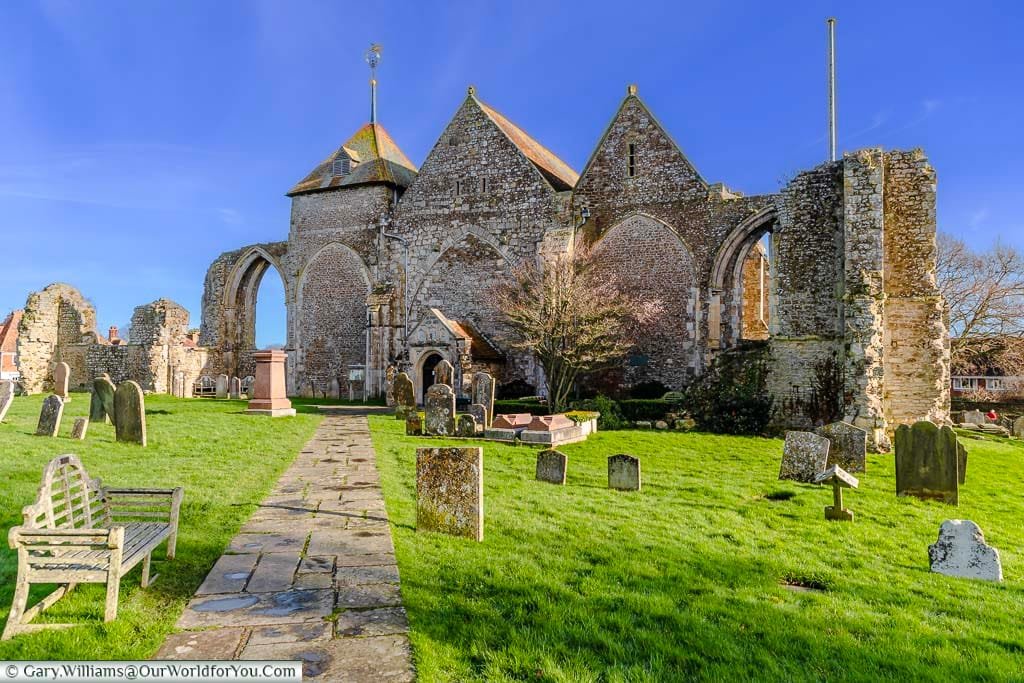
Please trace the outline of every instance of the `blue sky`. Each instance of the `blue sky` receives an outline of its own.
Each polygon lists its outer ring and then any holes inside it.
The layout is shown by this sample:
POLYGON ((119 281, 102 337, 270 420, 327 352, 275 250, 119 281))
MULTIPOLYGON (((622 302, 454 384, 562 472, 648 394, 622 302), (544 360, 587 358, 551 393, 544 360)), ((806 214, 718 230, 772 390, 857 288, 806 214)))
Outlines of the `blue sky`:
MULTIPOLYGON (((0 2, 0 314, 22 305, 28 293, 54 281, 71 282, 96 304, 100 329, 128 322, 134 306, 167 296, 189 308, 198 327, 204 270, 220 252, 247 244, 287 238, 289 209, 285 191, 368 118, 367 71, 361 55, 372 40, 385 46, 380 72, 379 118, 413 161, 420 164, 464 96, 468 86, 580 171, 631 81, 645 100, 707 179, 750 194, 776 191, 782 180, 825 159, 825 17, 839 17, 839 149, 923 147, 939 172, 939 227, 983 248, 998 236, 1024 249, 1020 115, 1024 102, 1020 40, 1024 7, 1018 3, 654 2, 394 2, 176 1, 0 2)), ((260 292, 259 344, 283 340, 284 315, 280 282, 268 275, 260 292)))

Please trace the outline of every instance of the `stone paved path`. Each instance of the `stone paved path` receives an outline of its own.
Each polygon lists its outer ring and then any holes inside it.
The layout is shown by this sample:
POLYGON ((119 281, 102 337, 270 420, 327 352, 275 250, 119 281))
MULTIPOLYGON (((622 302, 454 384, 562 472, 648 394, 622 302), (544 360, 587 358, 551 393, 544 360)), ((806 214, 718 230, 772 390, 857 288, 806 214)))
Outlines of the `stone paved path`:
POLYGON ((353 414, 331 414, 325 417, 315 434, 217 562, 175 625, 184 631, 168 636, 155 659, 220 659, 303 660, 305 680, 336 681, 414 681, 406 615, 401 605, 398 571, 366 416, 353 414))

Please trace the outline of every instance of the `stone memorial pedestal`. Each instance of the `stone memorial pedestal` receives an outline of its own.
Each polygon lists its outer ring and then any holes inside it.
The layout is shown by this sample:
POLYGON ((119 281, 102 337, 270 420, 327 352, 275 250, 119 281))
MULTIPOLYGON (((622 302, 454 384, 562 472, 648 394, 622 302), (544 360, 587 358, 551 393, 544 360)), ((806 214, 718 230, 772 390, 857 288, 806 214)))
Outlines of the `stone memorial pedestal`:
POLYGON ((286 352, 275 349, 255 352, 253 356, 256 363, 256 368, 252 399, 249 401, 246 413, 274 417, 294 416, 296 412, 286 395, 285 372, 286 352))

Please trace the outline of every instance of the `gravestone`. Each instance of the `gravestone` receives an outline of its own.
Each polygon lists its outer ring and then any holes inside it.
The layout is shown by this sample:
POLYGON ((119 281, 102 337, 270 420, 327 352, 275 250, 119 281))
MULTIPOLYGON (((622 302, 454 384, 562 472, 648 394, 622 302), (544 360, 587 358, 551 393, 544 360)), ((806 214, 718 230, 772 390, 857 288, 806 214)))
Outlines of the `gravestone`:
POLYGON ((416 453, 417 531, 434 531, 483 541, 483 456, 481 447, 464 448, 418 448, 416 453))
POLYGON ((638 458, 625 454, 618 454, 608 458, 608 484, 609 488, 621 490, 641 490, 641 473, 640 462, 638 458))
POLYGON ((958 478, 958 484, 961 485, 965 484, 967 461, 967 448, 957 440, 957 456, 958 478))
POLYGON ((847 472, 866 472, 866 464, 867 431, 845 422, 836 422, 816 428, 815 433, 828 439, 830 443, 827 460, 827 466, 837 465, 847 472))
POLYGON ((52 394, 43 401, 37 428, 35 434, 39 436, 56 436, 59 431, 64 405, 64 401, 58 395, 52 394))
POLYGON ((418 436, 423 434, 423 420, 421 414, 417 411, 413 411, 408 413, 405 420, 406 428, 406 435, 413 436, 418 436))
POLYGON ((406 372, 399 372, 395 378, 393 388, 393 397, 395 405, 395 411, 396 419, 405 419, 410 412, 416 412, 416 405, 415 390, 412 381, 406 372))
POLYGON ((114 399, 116 388, 108 378, 101 376, 94 380, 90 408, 90 421, 99 423, 114 422, 116 418, 114 410, 114 399))
POLYGON ((184 371, 177 371, 174 376, 178 386, 178 393, 175 395, 180 398, 187 398, 187 385, 185 373, 184 371))
POLYGON ((385 372, 385 391, 386 405, 390 407, 395 405, 394 392, 394 382, 397 372, 395 366, 388 366, 385 372))
POLYGON ((332 377, 328 384, 327 397, 334 399, 341 399, 341 390, 339 381, 337 377, 332 377))
POLYGON ((171 388, 171 395, 175 397, 181 397, 182 393, 181 380, 178 373, 172 373, 171 388))
POLYGON ((979 410, 972 410, 964 412, 964 422, 972 424, 981 425, 986 424, 987 420, 984 414, 979 410))
POLYGON ((54 394, 65 401, 69 400, 68 392, 70 376, 70 366, 65 362, 61 362, 56 365, 53 373, 54 387, 54 394))
POLYGON ((215 395, 217 399, 226 399, 228 396, 229 387, 228 386, 229 380, 226 374, 217 375, 215 389, 216 393, 215 395))
POLYGON ((458 414, 456 421, 455 435, 461 437, 472 437, 476 436, 477 430, 477 423, 475 417, 470 414, 458 414))
POLYGON ((826 520, 841 521, 853 521, 854 516, 851 510, 843 508, 842 488, 857 488, 859 483, 857 479, 845 471, 838 465, 834 465, 816 477, 815 483, 822 484, 832 484, 834 504, 823 508, 826 520))
POLYGON ((85 439, 89 423, 89 418, 78 418, 74 421, 71 438, 81 440, 85 439))
POLYGON ((787 431, 785 435, 784 453, 780 469, 779 480, 787 479, 807 483, 814 483, 817 476, 826 470, 827 466, 830 444, 828 439, 810 432, 796 431, 787 431))
POLYGON ((567 464, 567 456, 556 450, 549 449, 539 452, 537 456, 535 476, 536 480, 560 485, 564 485, 566 480, 567 464))
POLYGON ((495 386, 494 378, 488 372, 477 372, 473 374, 471 382, 471 403, 480 405, 484 407, 485 413, 482 423, 486 429, 490 426, 494 416, 495 386))
POLYGON ((929 421, 920 421, 911 426, 902 424, 897 428, 895 439, 896 492, 898 496, 911 495, 925 500, 936 499, 952 505, 958 505, 958 491, 960 462, 961 458, 955 433, 948 425, 941 428, 929 421))
POLYGON ((231 377, 229 387, 229 395, 231 399, 237 400, 241 399, 241 382, 240 378, 236 377, 231 377))
POLYGON ((14 394, 14 382, 10 380, 0 380, 0 422, 3 421, 9 409, 13 402, 14 394))
POLYGON ((105 379, 110 382, 112 382, 112 378, 109 373, 105 372, 104 372, 100 374, 100 377, 105 379))
POLYGON ((452 436, 455 432, 455 396, 452 388, 445 384, 434 384, 428 389, 425 402, 424 434, 438 436, 452 436))
POLYGON ((986 544, 982 531, 977 524, 969 520, 946 520, 941 524, 937 542, 929 546, 930 571, 950 576, 987 580, 1001 582, 1003 578, 1001 563, 998 550, 986 544))
POLYGON ((443 359, 434 367, 434 384, 444 384, 453 387, 454 368, 450 362, 444 359, 443 359))
POLYGON ((1019 438, 1024 438, 1024 415, 1014 420, 1012 427, 1012 436, 1019 438))
POLYGON ((482 405, 473 403, 467 407, 467 413, 474 416, 478 425, 483 425, 485 429, 490 426, 486 416, 487 414, 486 408, 482 405))
POLYGON ((133 381, 127 380, 118 386, 114 396, 114 413, 115 437, 118 442, 136 443, 145 447, 147 441, 145 408, 143 391, 139 385, 133 381))

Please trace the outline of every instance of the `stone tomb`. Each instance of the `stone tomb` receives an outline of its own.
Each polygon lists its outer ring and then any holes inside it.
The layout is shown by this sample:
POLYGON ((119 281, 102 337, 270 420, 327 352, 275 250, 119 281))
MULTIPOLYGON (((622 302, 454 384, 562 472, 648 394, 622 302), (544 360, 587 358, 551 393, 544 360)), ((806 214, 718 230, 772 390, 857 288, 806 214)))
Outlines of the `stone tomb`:
POLYGON ((93 383, 93 389, 90 406, 90 413, 89 417, 91 422, 104 423, 108 421, 113 423, 116 418, 114 410, 114 397, 116 388, 109 378, 102 376, 95 379, 93 383))
POLYGON ((396 419, 405 419, 410 412, 416 412, 417 407, 416 402, 414 384, 406 372, 399 372, 395 377, 392 390, 395 407, 395 411, 396 419))
POLYGON ((847 472, 866 472, 867 431, 845 422, 836 422, 819 427, 814 431, 817 435, 827 438, 830 442, 827 461, 827 466, 837 465, 847 472))
POLYGON ((520 432, 519 437, 524 443, 534 443, 552 446, 581 440, 585 438, 582 428, 566 416, 561 414, 545 416, 537 416, 533 417, 526 429, 520 432))
POLYGON ((236 377, 231 377, 229 385, 229 397, 232 399, 237 400, 241 399, 241 382, 240 378, 236 377))
MULTIPOLYGON (((1012 427, 1012 436, 1019 438, 1024 438, 1024 415, 1014 420, 1012 427)), ((2 413, 0 413, 0 419, 2 419, 2 413)))
POLYGON ((986 544, 983 533, 975 522, 967 520, 946 520, 941 524, 937 541, 928 548, 930 571, 951 576, 987 580, 1001 582, 1003 578, 1001 563, 998 550, 986 544))
POLYGON ((43 402, 37 427, 35 434, 39 436, 48 436, 52 437, 57 435, 59 431, 63 412, 64 402, 59 396, 51 393, 43 402))
POLYGON ((89 423, 89 418, 78 418, 74 421, 71 438, 81 440, 85 439, 89 423))
POLYGON ((454 367, 449 361, 443 359, 438 362, 434 369, 434 383, 447 385, 453 387, 454 367))
POLYGON ((983 425, 987 423, 987 420, 984 414, 978 410, 972 410, 968 411, 965 411, 963 417, 964 423, 979 425, 983 425))
POLYGON ((494 377, 486 372, 477 372, 473 374, 471 384, 471 403, 483 406, 485 414, 482 421, 478 420, 486 428, 490 426, 494 417, 495 385, 494 377))
POLYGON ((817 476, 814 483, 823 484, 832 484, 833 490, 834 505, 823 508, 826 520, 841 521, 853 521, 854 516, 851 510, 843 508, 842 488, 857 488, 859 483, 857 479, 845 471, 838 465, 832 465, 829 469, 817 476))
POLYGON ((608 458, 608 484, 609 488, 621 490, 641 490, 641 471, 640 462, 638 458, 625 454, 618 454, 608 458))
POLYGON ((787 479, 807 483, 815 483, 817 477, 827 469, 830 441, 826 438, 810 432, 796 431, 787 431, 785 435, 784 453, 780 469, 779 480, 787 479))
POLYGON ((114 396, 114 420, 116 440, 120 442, 128 442, 146 446, 147 440, 145 407, 143 390, 136 382, 128 380, 118 386, 114 396))
POLYGON ((491 428, 496 429, 509 429, 518 431, 528 428, 533 420, 533 416, 528 413, 524 414, 501 414, 495 417, 491 424, 491 428))
POLYGON ((556 450, 550 449, 539 452, 537 456, 535 478, 539 481, 543 481, 560 485, 564 485, 566 481, 567 465, 567 456, 556 450))
POLYGON ((434 436, 451 436, 455 434, 455 397, 452 387, 445 384, 435 384, 428 388, 425 404, 424 434, 434 436))
POLYGON ((3 421, 9 409, 13 402, 14 394, 14 383, 10 380, 0 380, 0 422, 3 421))
POLYGON ((949 426, 940 427, 929 421, 920 421, 911 426, 901 425, 897 428, 895 439, 896 492, 898 496, 910 495, 923 499, 936 499, 952 505, 958 505, 958 487, 960 480, 961 459, 966 463, 966 452, 959 449, 955 433, 949 426))
POLYGON ((224 399, 228 398, 229 392, 229 377, 225 374, 219 374, 216 379, 215 391, 216 391, 215 395, 217 399, 224 399))
POLYGON ((432 531, 469 538, 479 541, 483 541, 483 456, 481 447, 464 448, 418 448, 416 453, 417 531, 432 531))
POLYGON ((54 394, 66 402, 70 399, 68 394, 70 375, 70 366, 65 362, 61 362, 56 364, 53 374, 54 388, 54 394))

